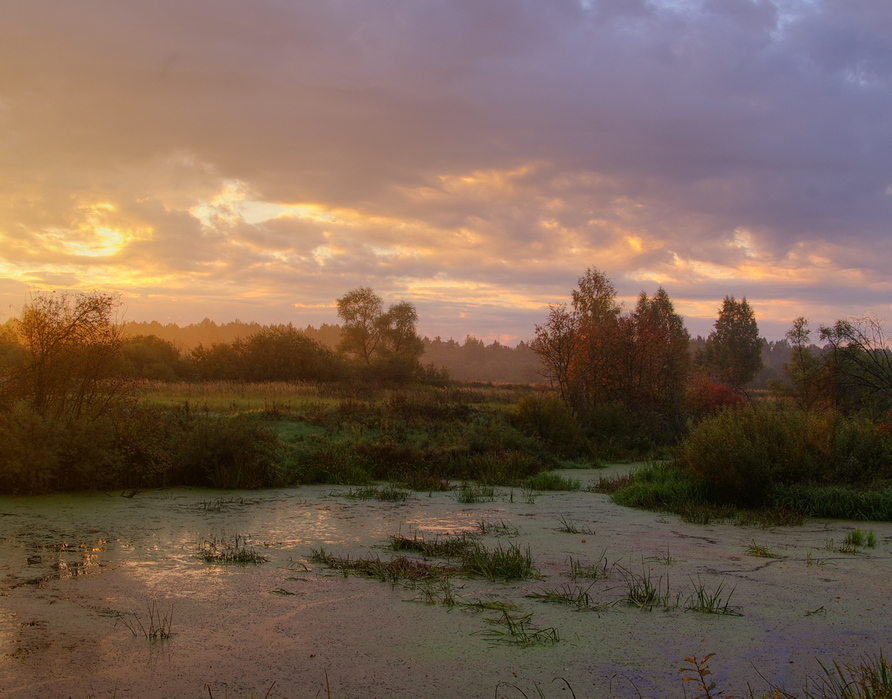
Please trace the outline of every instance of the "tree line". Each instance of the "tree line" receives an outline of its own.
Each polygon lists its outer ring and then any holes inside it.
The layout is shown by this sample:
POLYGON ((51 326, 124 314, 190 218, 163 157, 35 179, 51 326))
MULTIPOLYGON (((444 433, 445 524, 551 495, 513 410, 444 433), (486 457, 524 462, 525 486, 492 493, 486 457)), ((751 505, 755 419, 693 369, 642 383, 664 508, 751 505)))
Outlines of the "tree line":
MULTIPOLYGON (((536 327, 532 350, 539 356, 545 377, 554 385, 561 400, 586 432, 598 432, 606 424, 615 438, 621 433, 616 424, 625 424, 627 432, 650 435, 656 442, 671 443, 686 430, 691 417, 698 417, 744 401, 747 387, 762 370, 766 344, 760 337, 754 311, 745 298, 725 297, 711 333, 695 345, 663 287, 651 296, 642 292, 633 308, 627 309, 618 302, 615 287, 603 272, 591 267, 579 280, 568 303, 552 305, 545 323, 536 327)), ((892 352, 879 321, 869 318, 842 320, 819 330, 818 337, 825 347, 814 346, 806 318, 797 318, 785 339, 786 359, 783 365, 784 377, 767 381, 767 387, 775 399, 791 399, 804 408, 818 407, 851 413, 866 411, 880 417, 892 409, 892 352)))

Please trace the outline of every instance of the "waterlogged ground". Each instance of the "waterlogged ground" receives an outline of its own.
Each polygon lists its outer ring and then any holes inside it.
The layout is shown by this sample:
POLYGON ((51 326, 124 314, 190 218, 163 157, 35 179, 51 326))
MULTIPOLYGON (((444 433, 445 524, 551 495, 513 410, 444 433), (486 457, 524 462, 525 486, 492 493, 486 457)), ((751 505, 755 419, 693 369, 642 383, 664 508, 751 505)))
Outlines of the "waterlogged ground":
MULTIPOLYGON (((685 657, 712 654, 712 677, 725 692, 767 691, 770 681, 797 692, 824 665, 892 649, 892 524, 812 521, 795 528, 769 529, 690 525, 670 516, 616 507, 606 496, 587 492, 538 494, 530 500, 518 490, 497 489, 497 500, 463 505, 450 493, 415 493, 404 503, 349 499, 346 487, 316 486, 290 490, 227 492, 187 489, 141 492, 130 498, 107 493, 0 499, 0 693, 5 697, 284 697, 534 697, 538 686, 546 696, 615 697, 684 697, 679 671, 685 657), (481 525, 491 533, 480 536, 487 547, 529 546, 541 576, 533 581, 502 583, 458 578, 449 593, 458 604, 448 608, 443 590, 405 587, 337 573, 309 560, 313 549, 352 558, 399 555, 387 549, 388 537, 479 532, 481 525), (208 565, 195 554, 208 540, 230 541, 242 535, 268 562, 249 566, 208 565), (515 621, 531 613, 523 629, 535 640, 559 636, 558 643, 512 644, 503 626, 486 621, 503 615, 493 607, 511 602, 515 621), (667 599, 647 612, 623 601, 634 582, 647 581, 667 599), (737 614, 710 614, 685 609, 698 587, 737 614), (846 554, 837 550, 854 527, 874 531, 877 546, 846 554), (572 594, 585 608, 527 597, 548 591, 572 594), (609 575, 595 580, 570 576, 572 565, 596 567, 609 575), (754 543, 777 558, 747 555, 754 543), (152 642, 143 634, 161 630, 172 636, 152 642)), ((586 485, 598 472, 573 472, 586 485)))

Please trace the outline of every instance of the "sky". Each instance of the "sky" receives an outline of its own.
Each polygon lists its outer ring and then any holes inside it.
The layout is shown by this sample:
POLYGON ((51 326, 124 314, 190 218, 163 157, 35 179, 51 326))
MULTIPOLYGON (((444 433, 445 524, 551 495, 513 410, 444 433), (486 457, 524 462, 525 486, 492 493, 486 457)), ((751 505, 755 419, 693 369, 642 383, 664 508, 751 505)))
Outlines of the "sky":
POLYGON ((7 5, 0 28, 0 322, 18 315, 34 294, 47 290, 101 290, 120 294, 124 319, 192 324, 205 318, 305 325, 337 322, 335 299, 360 286, 372 287, 386 303, 414 302, 422 335, 461 339, 468 335, 511 344, 530 339, 552 303, 564 303, 588 266, 605 272, 626 302, 664 287, 693 335, 709 333, 725 295, 748 298, 764 336, 779 340, 798 315, 813 325, 866 314, 892 319, 892 3, 885 0, 128 0, 31 0, 7 5))

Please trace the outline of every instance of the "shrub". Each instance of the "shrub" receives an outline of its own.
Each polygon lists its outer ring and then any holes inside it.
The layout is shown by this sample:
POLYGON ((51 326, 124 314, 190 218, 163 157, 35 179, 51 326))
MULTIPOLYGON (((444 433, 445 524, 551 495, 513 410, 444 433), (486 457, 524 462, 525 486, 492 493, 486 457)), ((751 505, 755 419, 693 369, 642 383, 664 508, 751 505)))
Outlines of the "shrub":
POLYGON ((653 425, 649 425, 636 413, 624 403, 617 401, 597 404, 590 409, 586 418, 585 429, 590 438, 594 440, 603 457, 619 459, 636 458, 650 454, 660 439, 655 432, 653 425))
POLYGON ((114 434, 111 422, 105 419, 90 420, 73 418, 56 420, 48 419, 23 403, 17 403, 11 410, 0 413, 0 491, 15 493, 39 493, 53 490, 103 488, 112 483, 119 461, 114 445, 114 434))
POLYGON ((704 378, 692 383, 685 397, 685 411, 698 417, 714 414, 725 408, 741 407, 744 403, 744 398, 725 386, 714 383, 704 378))
POLYGON ((295 445, 288 455, 287 464, 287 481, 296 484, 323 483, 346 485, 368 485, 372 480, 371 475, 361 464, 351 443, 343 441, 336 441, 325 438, 313 438, 295 445))
POLYGON ((556 452, 567 457, 587 455, 590 450, 583 431, 571 409, 556 395, 543 395, 535 394, 524 397, 519 401, 510 417, 512 424, 526 434, 536 437, 549 446, 556 452))
POLYGON ((184 423, 184 428, 175 445, 174 466, 178 482, 230 489, 268 487, 282 484, 283 478, 279 468, 281 458, 280 444, 274 432, 259 424, 243 417, 225 417, 207 413, 193 414, 184 423))
POLYGON ((678 448, 679 461, 689 472, 716 487, 721 495, 737 502, 751 504, 762 499, 768 487, 773 484, 822 483, 843 482, 864 484, 887 474, 889 469, 889 443, 880 430, 865 423, 853 422, 832 411, 806 411, 789 404, 759 404, 736 410, 726 409, 695 424, 678 448))
POLYGON ((534 490, 547 491, 575 491, 581 489, 581 483, 578 479, 565 477, 554 471, 547 471, 534 475, 527 480, 527 485, 534 490))

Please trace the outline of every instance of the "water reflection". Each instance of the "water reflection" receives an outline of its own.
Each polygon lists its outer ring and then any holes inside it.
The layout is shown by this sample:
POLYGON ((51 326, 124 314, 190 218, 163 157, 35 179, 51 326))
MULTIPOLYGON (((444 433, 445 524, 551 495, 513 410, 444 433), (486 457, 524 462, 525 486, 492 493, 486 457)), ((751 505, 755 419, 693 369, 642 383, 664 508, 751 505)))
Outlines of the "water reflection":
POLYGON ((0 588, 10 589, 25 584, 41 585, 49 580, 93 575, 125 565, 153 588, 163 589, 165 578, 178 578, 177 584, 192 588, 191 578, 201 576, 205 585, 208 579, 233 574, 223 567, 207 565, 196 556, 202 541, 243 535, 261 554, 297 561, 318 547, 366 543, 408 530, 435 533, 444 533, 473 530, 481 513, 438 509, 435 513, 423 498, 396 504, 350 500, 339 497, 340 490, 326 485, 298 490, 275 490, 245 493, 180 489, 140 493, 133 499, 93 493, 0 499, 0 524, 7 525, 0 533, 0 588))

